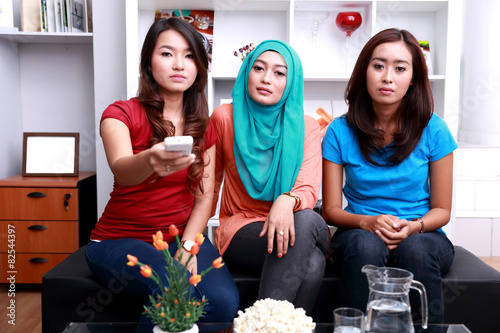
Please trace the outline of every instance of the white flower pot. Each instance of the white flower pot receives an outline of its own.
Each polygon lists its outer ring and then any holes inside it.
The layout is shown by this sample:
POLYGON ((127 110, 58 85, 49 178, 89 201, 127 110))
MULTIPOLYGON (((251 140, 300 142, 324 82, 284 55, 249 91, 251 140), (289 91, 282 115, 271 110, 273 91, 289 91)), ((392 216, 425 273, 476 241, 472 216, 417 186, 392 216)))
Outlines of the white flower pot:
MULTIPOLYGON (((198 333, 199 331, 198 326, 195 324, 189 329, 178 333, 198 333)), ((162 330, 158 325, 155 325, 153 329, 153 333, 170 333, 172 332, 162 330)))

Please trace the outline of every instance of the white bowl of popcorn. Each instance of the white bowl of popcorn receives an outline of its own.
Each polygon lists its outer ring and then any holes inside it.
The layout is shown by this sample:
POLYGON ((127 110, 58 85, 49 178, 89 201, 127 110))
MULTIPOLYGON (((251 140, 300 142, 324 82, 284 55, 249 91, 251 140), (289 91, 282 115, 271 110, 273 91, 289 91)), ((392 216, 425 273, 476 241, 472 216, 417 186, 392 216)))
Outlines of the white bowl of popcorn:
POLYGON ((310 333, 314 331, 315 325, 311 317, 307 316, 305 312, 302 308, 295 308, 292 303, 285 301, 280 301, 267 298, 268 299, 258 300, 250 307, 242 311, 238 311, 238 316, 234 320, 233 331, 236 333, 300 333, 305 332, 310 333))

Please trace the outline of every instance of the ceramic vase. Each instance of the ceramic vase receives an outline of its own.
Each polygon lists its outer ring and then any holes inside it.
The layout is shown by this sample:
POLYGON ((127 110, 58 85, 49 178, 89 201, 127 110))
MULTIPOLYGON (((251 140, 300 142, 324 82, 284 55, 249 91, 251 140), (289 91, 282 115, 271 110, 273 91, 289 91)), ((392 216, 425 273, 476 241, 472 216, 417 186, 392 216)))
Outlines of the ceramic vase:
MULTIPOLYGON (((180 333, 198 333, 199 331, 198 327, 195 323, 191 328, 181 332, 177 332, 180 333)), ((153 333, 172 333, 169 331, 165 331, 161 329, 158 325, 155 325, 153 329, 153 333)))

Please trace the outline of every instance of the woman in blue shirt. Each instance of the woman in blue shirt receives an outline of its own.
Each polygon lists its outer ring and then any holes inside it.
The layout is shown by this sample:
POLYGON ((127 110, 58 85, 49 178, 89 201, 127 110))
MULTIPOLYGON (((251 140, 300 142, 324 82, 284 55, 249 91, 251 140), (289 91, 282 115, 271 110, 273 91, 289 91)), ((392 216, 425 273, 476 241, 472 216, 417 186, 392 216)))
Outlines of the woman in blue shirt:
MULTIPOLYGON (((332 122, 322 143, 323 159, 323 209, 325 220, 338 228, 332 239, 331 248, 335 263, 341 267, 342 288, 342 305, 356 307, 365 311, 369 291, 366 276, 360 269, 367 264, 397 267, 411 271, 416 279, 424 284, 427 290, 429 310, 429 322, 442 322, 444 309, 441 281, 441 275, 449 269, 454 257, 454 248, 441 228, 449 222, 452 202, 453 151, 458 147, 445 122, 433 112, 433 99, 424 56, 415 37, 405 30, 389 29, 380 32, 370 39, 361 52, 345 91, 348 113, 332 122), (343 193, 348 206, 342 207, 343 193)), ((418 299, 412 309, 420 309, 418 299)))

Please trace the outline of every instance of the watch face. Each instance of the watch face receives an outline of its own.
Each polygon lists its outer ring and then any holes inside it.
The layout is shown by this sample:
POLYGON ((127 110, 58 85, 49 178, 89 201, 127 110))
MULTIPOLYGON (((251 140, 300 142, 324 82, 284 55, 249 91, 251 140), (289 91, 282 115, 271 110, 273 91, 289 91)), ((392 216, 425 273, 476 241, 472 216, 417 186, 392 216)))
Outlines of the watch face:
POLYGON ((194 244, 194 241, 190 240, 185 240, 187 241, 183 241, 182 246, 185 250, 189 252, 194 244))

